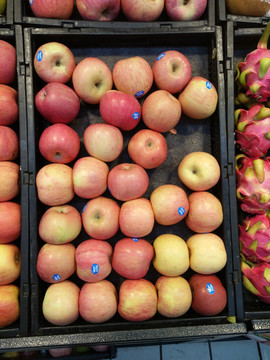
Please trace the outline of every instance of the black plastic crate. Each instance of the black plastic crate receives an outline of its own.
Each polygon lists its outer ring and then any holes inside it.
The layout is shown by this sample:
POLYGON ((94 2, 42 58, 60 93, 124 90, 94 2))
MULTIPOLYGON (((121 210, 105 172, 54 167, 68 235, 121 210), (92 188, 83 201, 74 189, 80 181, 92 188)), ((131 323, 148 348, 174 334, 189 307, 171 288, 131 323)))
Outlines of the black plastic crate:
POLYGON ((14 161, 20 165, 20 193, 13 201, 18 202, 21 206, 21 235, 19 239, 14 242, 21 250, 21 274, 19 279, 14 284, 20 287, 20 319, 8 327, 0 329, 0 339, 7 337, 23 336, 27 335, 29 322, 28 314, 29 298, 29 256, 28 241, 29 237, 28 218, 28 184, 27 180, 28 168, 27 141, 27 130, 26 107, 25 79, 22 75, 20 65, 23 61, 24 57, 22 28, 18 25, 13 29, 0 28, 0 39, 4 40, 16 47, 17 61, 17 77, 13 84, 9 85, 18 91, 19 121, 10 126, 17 134, 19 138, 20 153, 18 158, 14 161))
MULTIPOLYGON (((115 343, 120 344, 150 342, 157 343, 192 337, 213 336, 243 333, 246 327, 242 324, 230 324, 227 318, 235 316, 235 298, 233 282, 233 266, 231 246, 229 193, 227 151, 227 141, 225 107, 225 95, 222 32, 220 27, 211 27, 191 28, 187 27, 180 32, 163 29, 149 33, 141 29, 127 32, 112 33, 104 31, 97 32, 90 29, 77 30, 54 28, 43 29, 37 28, 28 28, 24 29, 27 106, 29 171, 30 177, 29 197, 30 201, 29 217, 30 221, 30 265, 32 334, 52 337, 53 342, 60 340, 50 335, 57 335, 75 343, 115 343), (218 274, 227 290, 228 298, 228 305, 221 314, 211 317, 203 317, 190 310, 180 318, 170 319, 157 315, 149 321, 134 323, 123 320, 117 313, 110 321, 102 324, 87 323, 81 318, 71 325, 57 327, 45 321, 41 309, 42 300, 48 285, 38 277, 36 269, 37 254, 43 243, 38 235, 38 222, 46 207, 38 201, 34 179, 38 171, 46 162, 39 153, 38 142, 40 134, 49 124, 40 115, 34 107, 34 96, 44 85, 33 69, 33 56, 40 45, 50 41, 56 41, 66 44, 74 53, 77 63, 88 55, 99 57, 107 63, 111 70, 117 60, 134 55, 143 56, 151 65, 159 54, 166 50, 175 49, 185 54, 190 60, 194 76, 201 75, 213 82, 219 92, 219 100, 217 110, 208 120, 192 120, 183 115, 176 128, 177 134, 165 133, 168 146, 168 158, 160 168, 149 171, 150 185, 144 197, 148 197, 155 187, 166 182, 181 185, 177 173, 177 167, 183 156, 192 151, 206 151, 214 154, 221 166, 221 180, 212 190, 223 203, 224 222, 216 232, 223 238, 227 251, 228 259, 226 267, 218 274)), ((102 122, 97 105, 83 104, 78 116, 70 125, 82 136, 84 129, 91 123, 102 122)), ((151 242, 161 233, 168 232, 174 233, 186 239, 192 234, 183 222, 174 226, 165 228, 156 224, 152 233, 145 238, 151 242)), ((71 202, 80 212, 87 201, 75 197, 71 202)), ((112 272, 108 278, 118 288, 122 280, 118 275, 112 272)), ((125 146, 134 132, 143 127, 142 121, 133 131, 126 132, 124 136, 125 146)), ((72 242, 75 246, 90 237, 83 232, 72 242)), ((154 282, 158 275, 151 266, 146 278, 154 282)), ((120 157, 119 162, 131 162, 125 151, 120 157)), ((75 274, 70 279, 80 286, 82 283, 75 274)), ((82 144, 79 157, 87 155, 82 144)), ((109 243, 113 245, 117 239, 123 237, 120 233, 109 243)), ((190 276, 189 272, 182 276, 190 276)), ((104 195, 110 197, 107 191, 104 195)))
POLYGON ((23 24, 28 26, 49 27, 80 28, 94 28, 101 29, 99 28, 109 29, 113 31, 117 31, 120 29, 134 29, 138 28, 149 29, 148 31, 150 31, 161 28, 175 29, 183 27, 204 26, 211 26, 215 25, 215 0, 208 0, 208 4, 204 13, 200 19, 193 21, 172 21, 166 13, 165 9, 157 20, 153 22, 134 22, 128 21, 121 11, 116 19, 110 22, 94 21, 84 20, 79 13, 75 5, 72 15, 69 20, 38 18, 34 16, 28 1, 20 0, 14 0, 14 23, 23 24))

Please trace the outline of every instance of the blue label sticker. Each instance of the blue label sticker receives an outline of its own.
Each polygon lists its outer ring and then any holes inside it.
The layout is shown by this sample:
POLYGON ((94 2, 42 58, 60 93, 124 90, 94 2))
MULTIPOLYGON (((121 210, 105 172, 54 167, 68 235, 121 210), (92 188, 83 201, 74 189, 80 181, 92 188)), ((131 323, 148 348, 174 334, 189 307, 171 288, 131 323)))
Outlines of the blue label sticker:
POLYGON ((87 206, 87 204, 83 207, 82 212, 83 213, 84 212, 87 206))
POLYGON ((131 239, 135 242, 138 242, 140 240, 137 238, 133 238, 131 239))
POLYGON ((140 113, 138 112, 134 112, 132 116, 134 120, 135 120, 139 119, 140 115, 140 113))
POLYGON ((53 276, 53 280, 56 281, 60 281, 61 280, 61 276, 58 274, 54 274, 53 276))
POLYGON ((185 209, 183 207, 179 207, 178 210, 179 215, 183 216, 185 213, 185 209))
POLYGON ((29 4, 32 5, 34 0, 29 0, 29 4))
POLYGON ((165 53, 161 53, 156 59, 157 61, 164 57, 165 55, 165 53))
POLYGON ((206 87, 209 89, 213 88, 212 87, 212 85, 210 81, 206 81, 206 87))
POLYGON ((41 61, 43 58, 43 52, 40 50, 39 50, 36 57, 37 59, 37 61, 41 61))
POLYGON ((93 274, 97 274, 99 271, 99 265, 97 264, 93 264, 91 268, 91 270, 93 274))
POLYGON ((214 294, 215 291, 214 287, 211 283, 207 283, 206 286, 207 291, 211 294, 214 294))
POLYGON ((139 90, 136 94, 135 92, 135 97, 139 97, 144 95, 144 91, 142 89, 140 92, 139 90))

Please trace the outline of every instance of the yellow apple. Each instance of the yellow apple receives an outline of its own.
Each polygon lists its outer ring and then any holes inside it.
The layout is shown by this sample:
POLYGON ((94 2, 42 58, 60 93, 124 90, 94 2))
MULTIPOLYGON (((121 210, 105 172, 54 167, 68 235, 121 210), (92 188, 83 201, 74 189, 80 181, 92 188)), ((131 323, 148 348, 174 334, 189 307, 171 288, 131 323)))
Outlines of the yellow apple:
POLYGON ((0 328, 2 328, 10 325, 16 321, 19 317, 20 312, 19 301, 19 287, 13 284, 8 284, 10 285, 4 285, 0 286, 0 328))
POLYGON ((9 243, 11 244, 0 244, 0 285, 5 285, 9 284, 13 282, 17 279, 19 278, 21 269, 21 262, 20 249, 14 244, 9 243))
POLYGON ((6 7, 6 0, 0 0, 0 13, 1 15, 4 14, 6 7))

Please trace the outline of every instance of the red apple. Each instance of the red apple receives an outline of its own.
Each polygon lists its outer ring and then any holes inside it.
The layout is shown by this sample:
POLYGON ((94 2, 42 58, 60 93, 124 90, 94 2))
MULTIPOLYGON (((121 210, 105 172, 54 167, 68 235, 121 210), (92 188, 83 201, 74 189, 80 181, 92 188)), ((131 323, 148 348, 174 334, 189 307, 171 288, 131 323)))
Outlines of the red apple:
POLYGON ((0 84, 10 84, 14 82, 16 75, 16 51, 15 47, 8 42, 3 40, 0 40, 0 84))
POLYGON ((118 60, 114 66, 112 74, 113 76, 113 81, 117 90, 133 95, 137 98, 139 98, 146 94, 150 90, 153 83, 153 73, 151 67, 147 61, 143 57, 137 56, 127 58, 118 60))
POLYGON ((0 230, 1 228, 0 237, 0 244, 9 243, 19 238, 21 233, 21 206, 17 203, 10 201, 5 202, 0 202, 0 230))
POLYGON ((19 287, 13 284, 8 284, 10 285, 4 285, 0 286, 0 329, 8 326, 12 324, 18 319, 20 314, 19 293, 19 287))
POLYGON ((72 348, 68 348, 69 347, 65 348, 50 348, 48 351, 49 353, 53 358, 64 357, 68 356, 72 354, 72 348))
POLYGON ((199 19, 203 14, 206 8, 207 4, 207 0, 189 0, 185 1, 181 0, 165 0, 165 5, 166 11, 168 15, 172 20, 177 21, 182 21, 191 20, 191 21, 199 19))
POLYGON ((89 201, 84 208, 82 214, 82 220, 84 229, 89 236, 96 239, 105 240, 112 238, 116 234, 119 229, 119 217, 120 207, 116 201, 107 197, 99 196, 89 201))
POLYGON ((107 179, 109 171, 108 165, 104 162, 93 157, 88 156, 78 159, 75 163, 73 167, 73 176, 74 190, 76 194, 80 197, 88 199, 93 198, 99 196, 103 194, 107 188, 107 179))
POLYGON ((143 239, 133 238, 123 238, 116 243, 113 254, 112 261, 112 266, 115 271, 120 275, 126 278, 131 279, 139 279, 144 277, 147 273, 149 269, 152 259, 154 255, 154 250, 152 245, 147 241, 143 239))
POLYGON ((204 275, 194 273, 189 280, 189 282, 192 292, 192 302, 191 306, 194 311, 201 315, 206 316, 212 316, 216 315, 220 313, 225 309, 227 302, 227 295, 226 290, 222 284, 219 278, 215 275, 204 275))
POLYGON ((124 14, 130 22, 131 21, 144 21, 148 22, 157 20, 161 14, 163 10, 164 6, 164 0, 121 0, 121 7, 124 14))
POLYGON ((76 4, 78 11, 83 19, 95 21, 112 21, 116 19, 120 11, 120 0, 104 0, 100 1, 92 0, 76 0, 76 4))
POLYGON ((86 282, 96 282, 105 279, 110 273, 112 269, 111 262, 111 258, 113 251, 112 247, 107 241, 93 239, 89 239, 84 241, 77 246, 76 250, 76 254, 77 274, 80 279, 86 282))
POLYGON ((5 285, 10 284, 19 278, 21 269, 21 253, 19 247, 14 244, 0 244, 0 285, 5 285))
POLYGON ((35 96, 35 104, 37 109, 43 117, 51 123, 61 123, 68 124, 72 122, 77 116, 79 112, 80 108, 80 102, 79 98, 73 89, 66 85, 62 83, 50 82, 43 87, 35 96))
POLYGON ((15 160, 18 156, 19 152, 19 140, 17 135, 15 131, 9 127, 7 126, 1 126, 0 124, 0 161, 7 160, 11 160, 11 161, 15 160))
POLYGON ((32 11, 35 16, 41 18, 48 18, 65 19, 69 19, 71 16, 73 11, 74 5, 74 1, 72 0, 61 0, 61 2, 60 2, 56 0, 29 0, 29 3, 32 11))
POLYGON ((205 191, 197 191, 199 192, 194 192, 188 197, 189 205, 189 211, 185 220, 188 227, 195 232, 199 233, 212 232, 220 226, 223 221, 223 212, 222 205, 220 201, 216 196, 209 192, 205 191))
POLYGON ((20 188, 20 168, 18 164, 14 162, 10 161, 0 161, 0 202, 4 201, 8 201, 13 199, 19 194, 20 188))
POLYGON ((165 90, 173 94, 177 93, 183 90, 186 85, 187 85, 191 78, 192 70, 191 65, 189 59, 185 55, 180 52, 176 50, 168 50, 158 55, 153 64, 152 69, 155 83, 159 89, 165 90))
POLYGON ((78 133, 66 124, 54 124, 46 128, 42 133, 39 140, 39 148, 40 152, 45 159, 51 162, 65 164, 72 162, 76 158, 79 153, 80 149, 80 139, 78 133))
POLYGON ((179 101, 172 94, 165 90, 157 90, 147 96, 142 106, 142 117, 143 121, 147 127, 153 130, 161 132, 167 132, 173 129, 178 123, 180 119, 181 115, 181 106, 179 101))
POLYGON ((83 136, 83 140, 86 151, 92 156, 96 158, 105 162, 110 162, 116 159, 120 154, 123 148, 123 136, 121 132, 117 127, 108 124, 98 123, 89 125, 85 130, 83 136))
POLYGON ((153 229, 155 220, 153 210, 151 204, 149 200, 145 198, 138 198, 124 202, 121 206, 119 217, 119 223, 120 229, 123 234, 128 237, 134 237, 138 238, 143 237, 151 233, 153 229))
POLYGON ((19 116, 19 112, 17 100, 18 96, 17 90, 7 85, 1 84, 0 85, 0 125, 11 125, 18 121, 19 116))
POLYGON ((111 169, 108 175, 108 188, 114 198, 122 201, 126 201, 141 197, 146 191, 148 187, 149 183, 149 178, 147 172, 139 165, 131 163, 122 163, 117 165, 111 169))
POLYGON ((218 94, 216 89, 212 83, 208 80, 204 78, 199 76, 194 76, 190 81, 183 91, 180 94, 178 98, 180 102, 182 109, 183 113, 193 119, 205 119, 211 116, 215 111, 217 106, 218 98, 218 94))
POLYGON ((141 117, 141 106, 138 100, 134 96, 127 93, 115 90, 107 91, 102 97, 99 106, 100 114, 105 123, 113 125, 120 128, 122 130, 127 131, 131 130, 135 128, 139 122, 141 117))
POLYGON ((121 285, 119 291, 119 295, 118 312, 122 318, 126 320, 135 322, 149 320, 156 314, 157 310, 157 293, 154 285, 149 281, 145 279, 139 279, 137 280, 125 280, 121 285))

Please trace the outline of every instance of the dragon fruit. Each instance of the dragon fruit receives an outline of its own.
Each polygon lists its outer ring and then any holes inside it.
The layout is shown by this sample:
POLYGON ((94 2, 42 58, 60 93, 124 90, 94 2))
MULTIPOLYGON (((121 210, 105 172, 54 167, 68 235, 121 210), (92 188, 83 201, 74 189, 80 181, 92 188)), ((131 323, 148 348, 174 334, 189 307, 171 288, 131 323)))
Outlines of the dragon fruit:
POLYGON ((236 188, 237 197, 241 203, 241 209, 246 212, 251 213, 263 214, 265 210, 266 211, 270 210, 270 157, 266 157, 265 160, 258 158, 253 158, 249 157, 244 154, 240 154, 236 156, 236 167, 237 189, 236 188))
POLYGON ((258 297, 262 301, 269 304, 270 302, 270 264, 265 262, 258 264, 253 264, 249 262, 242 260, 241 263, 241 267, 243 282, 243 284, 247 290, 258 297))
POLYGON ((249 110, 239 109, 235 111, 236 138, 236 142, 240 145, 240 150, 244 152, 247 155, 253 157, 261 157, 265 156, 270 148, 270 108, 265 107, 261 104, 257 104, 252 106, 249 110))
POLYGON ((255 263, 266 262, 270 262, 270 213, 266 212, 262 214, 258 214, 254 216, 248 216, 239 227, 239 235, 240 249, 241 253, 245 256, 245 258, 255 263))
POLYGON ((249 53, 246 57, 243 62, 239 62, 236 67, 236 73, 237 71, 236 79, 240 91, 243 91, 244 95, 255 99, 259 102, 266 102, 270 96, 270 52, 267 48, 268 39, 270 34, 270 23, 269 21, 257 45, 257 49, 249 53))

